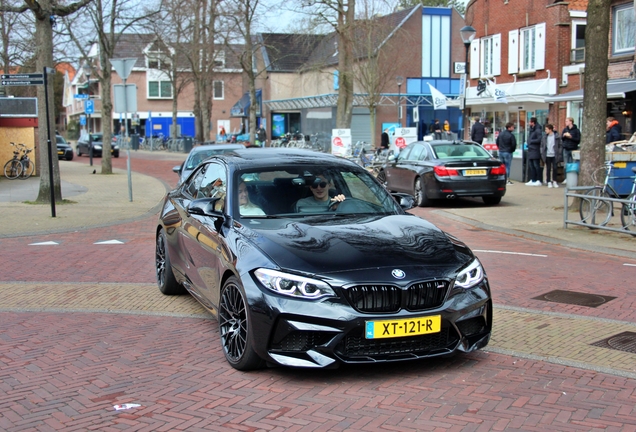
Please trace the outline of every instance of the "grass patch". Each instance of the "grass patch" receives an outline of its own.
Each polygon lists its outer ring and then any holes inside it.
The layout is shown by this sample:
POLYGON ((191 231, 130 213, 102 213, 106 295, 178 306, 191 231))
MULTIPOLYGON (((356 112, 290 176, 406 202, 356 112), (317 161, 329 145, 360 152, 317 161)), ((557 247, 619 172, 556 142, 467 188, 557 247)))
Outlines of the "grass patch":
MULTIPOLYGON (((62 201, 56 201, 56 205, 61 205, 74 204, 78 203, 76 201, 65 199, 60 200, 62 201)), ((22 202, 25 204, 36 205, 49 205, 52 203, 48 202, 27 201, 22 202)))

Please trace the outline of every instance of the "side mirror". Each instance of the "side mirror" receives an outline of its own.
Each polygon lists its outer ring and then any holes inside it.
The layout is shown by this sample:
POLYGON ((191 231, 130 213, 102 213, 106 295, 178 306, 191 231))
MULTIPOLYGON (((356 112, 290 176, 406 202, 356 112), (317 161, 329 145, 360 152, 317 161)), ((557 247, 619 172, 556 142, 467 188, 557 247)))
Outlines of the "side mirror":
POLYGON ((180 174, 182 169, 182 165, 177 165, 179 166, 174 166, 172 170, 174 172, 178 174, 180 174))
POLYGON ((189 204, 187 209, 190 214, 203 216, 224 217, 223 211, 220 207, 223 202, 221 198, 218 197, 214 198, 203 198, 194 200, 189 204))
POLYGON ((393 154, 389 155, 388 160, 388 161, 393 162, 393 161, 397 161, 397 159, 396 155, 393 154))
POLYGON ((412 196, 408 194, 402 193, 397 193, 397 192, 391 194, 396 201, 397 201, 401 208, 405 210, 412 209, 415 205, 415 198, 412 196))

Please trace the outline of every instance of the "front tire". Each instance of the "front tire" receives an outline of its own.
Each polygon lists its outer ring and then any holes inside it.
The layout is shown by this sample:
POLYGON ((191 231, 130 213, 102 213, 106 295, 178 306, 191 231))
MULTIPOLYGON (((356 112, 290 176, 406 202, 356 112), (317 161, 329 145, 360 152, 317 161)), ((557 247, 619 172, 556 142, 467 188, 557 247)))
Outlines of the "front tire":
POLYGON ((632 235, 636 235, 636 194, 632 194, 627 198, 628 204, 623 204, 621 211, 621 219, 622 227, 627 230, 632 231, 632 235))
POLYGON ((232 276, 225 283, 222 290, 219 306, 219 329, 222 348, 227 361, 235 369, 244 371, 256 369, 262 365, 262 361, 253 349, 253 331, 242 286, 237 278, 232 276))
POLYGON ((414 191, 414 195, 416 202, 417 206, 421 207, 425 207, 429 205, 431 201, 427 197, 422 182, 422 178, 417 178, 415 182, 414 191))
POLYGON ((19 175, 19 179, 27 179, 33 174, 35 166, 34 166, 33 162, 29 161, 27 162, 23 162, 22 165, 22 172, 20 176, 19 175))
POLYGON ((5 177, 12 180, 18 178, 22 173, 22 164, 17 160, 12 159, 7 162, 4 166, 4 173, 5 177))
POLYGON ((155 257, 157 281, 160 291, 165 295, 177 295, 184 294, 186 291, 184 287, 180 284, 177 281, 172 270, 169 254, 167 248, 167 237, 164 230, 161 228, 156 240, 156 252, 155 257))
POLYGON ((581 198, 579 213, 580 211, 581 222, 592 225, 589 229, 596 229, 594 225, 603 226, 608 223, 612 216, 612 206, 611 202, 602 200, 602 198, 609 198, 609 194, 600 188, 595 188, 588 191, 586 194, 589 198, 581 198))

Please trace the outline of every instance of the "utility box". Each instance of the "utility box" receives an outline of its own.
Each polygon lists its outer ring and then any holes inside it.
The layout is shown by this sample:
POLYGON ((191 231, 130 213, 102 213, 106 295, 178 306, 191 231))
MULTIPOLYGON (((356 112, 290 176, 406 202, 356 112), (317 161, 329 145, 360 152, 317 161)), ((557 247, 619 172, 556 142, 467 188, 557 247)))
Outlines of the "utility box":
POLYGON ((131 137, 131 146, 133 150, 138 150, 139 148, 139 142, 140 142, 138 134, 132 134, 131 137))
POLYGON ((188 153, 192 150, 193 146, 193 138, 191 137, 184 137, 184 153, 188 153))

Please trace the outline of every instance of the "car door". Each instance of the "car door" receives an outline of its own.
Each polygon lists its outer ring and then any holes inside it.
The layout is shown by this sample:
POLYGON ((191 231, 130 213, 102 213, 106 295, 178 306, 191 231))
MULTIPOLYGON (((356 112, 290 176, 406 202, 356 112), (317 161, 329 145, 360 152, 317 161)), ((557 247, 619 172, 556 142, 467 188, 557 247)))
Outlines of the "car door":
MULTIPOLYGON (((194 284, 196 291, 203 295, 207 301, 214 306, 218 305, 220 286, 220 272, 230 260, 230 253, 220 229, 223 219, 222 217, 195 215, 190 214, 184 224, 182 232, 182 246, 187 259, 189 281, 194 284)), ((219 163, 212 162, 207 165, 201 181, 198 187, 196 198, 220 198, 214 209, 225 213, 226 199, 228 183, 228 174, 225 166, 219 163)))
POLYGON ((399 158, 395 168, 397 186, 395 190, 411 194, 413 193, 413 185, 418 174, 419 162, 419 158, 425 150, 422 143, 415 143, 410 144, 410 151, 402 157, 399 158))
POLYGON ((408 157, 413 145, 410 145, 405 148, 398 154, 394 160, 389 163, 386 169, 386 186, 388 190, 395 191, 404 192, 403 185, 404 181, 402 180, 403 174, 403 168, 404 162, 408 157))

